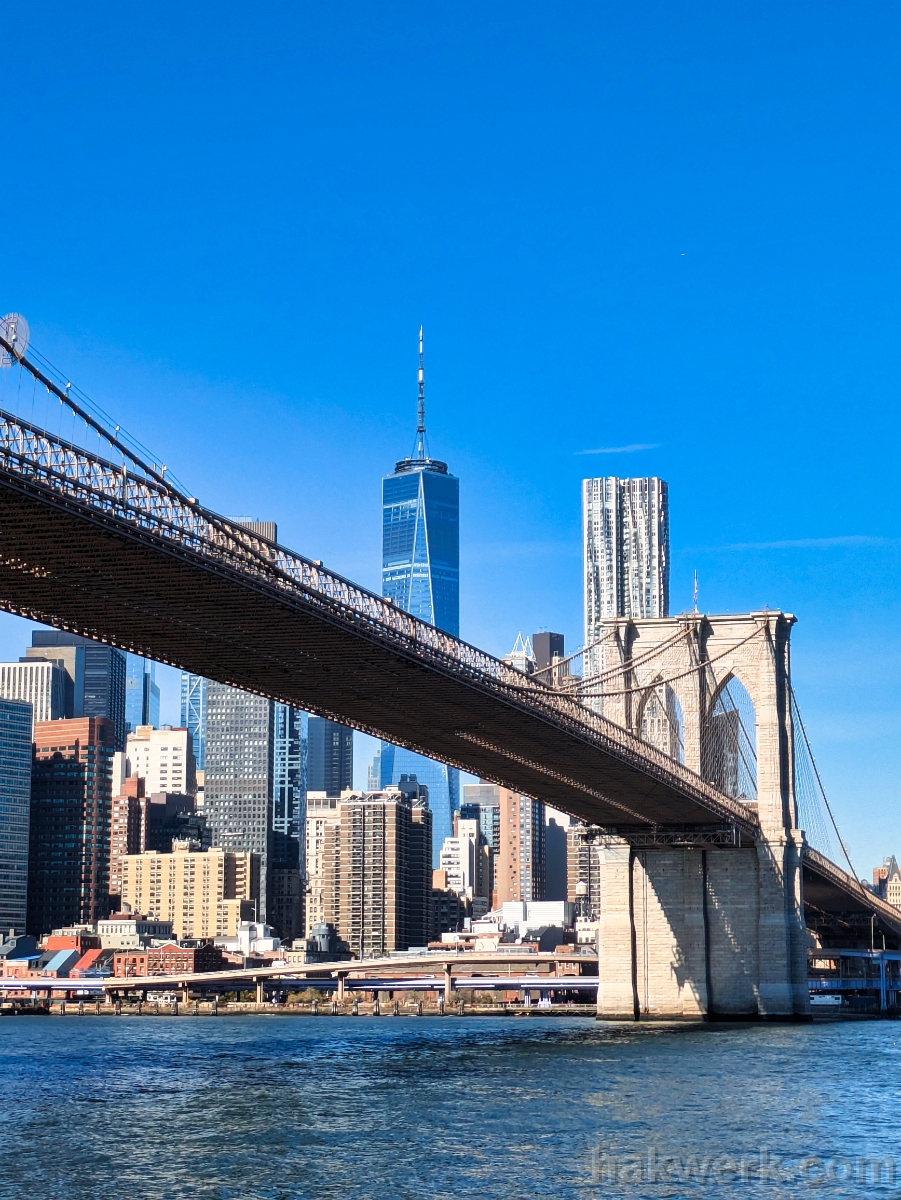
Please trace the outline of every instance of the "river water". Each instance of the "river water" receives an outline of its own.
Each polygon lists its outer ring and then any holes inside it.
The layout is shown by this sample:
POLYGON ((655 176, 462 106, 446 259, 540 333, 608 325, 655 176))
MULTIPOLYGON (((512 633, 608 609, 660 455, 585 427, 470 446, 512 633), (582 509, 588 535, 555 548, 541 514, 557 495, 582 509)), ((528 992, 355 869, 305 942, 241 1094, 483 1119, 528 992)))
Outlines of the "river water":
POLYGON ((842 1197, 901 1196, 901 1025, 890 1021, 806 1026, 616 1027, 581 1018, 310 1018, 269 1015, 202 1017, 19 1017, 0 1020, 0 1196, 27 1200, 293 1200, 300 1197, 666 1197, 842 1197), (867 1158, 890 1159, 897 1173, 894 1186, 883 1163, 878 1184, 867 1158))

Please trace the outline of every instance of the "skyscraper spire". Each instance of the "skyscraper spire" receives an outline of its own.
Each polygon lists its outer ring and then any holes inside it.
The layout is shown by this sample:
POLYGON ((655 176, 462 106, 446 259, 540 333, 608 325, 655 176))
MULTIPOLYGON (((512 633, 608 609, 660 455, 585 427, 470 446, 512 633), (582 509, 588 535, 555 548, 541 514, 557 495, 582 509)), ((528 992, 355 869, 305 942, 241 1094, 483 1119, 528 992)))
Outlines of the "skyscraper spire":
POLYGON ((427 457, 425 442, 425 412, 424 389, 423 340, 423 327, 420 325, 419 336, 419 359, 418 382, 418 406, 417 439, 414 457, 421 461, 427 457))

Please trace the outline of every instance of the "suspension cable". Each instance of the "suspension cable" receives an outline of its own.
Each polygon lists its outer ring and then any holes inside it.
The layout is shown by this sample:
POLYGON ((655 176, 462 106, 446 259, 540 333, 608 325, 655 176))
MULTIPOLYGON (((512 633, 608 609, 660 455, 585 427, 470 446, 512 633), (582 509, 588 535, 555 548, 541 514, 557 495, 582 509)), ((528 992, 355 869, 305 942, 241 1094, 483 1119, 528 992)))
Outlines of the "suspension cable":
POLYGON ((821 778, 806 730, 794 690, 789 680, 789 690, 792 704, 793 712, 797 719, 811 763, 816 780, 828 814, 842 851, 852 874, 856 882, 861 883, 851 860, 844 841, 840 832, 821 778))
MULTIPOLYGON (((759 626, 749 635, 712 658, 703 660, 686 670, 665 679, 657 679, 649 683, 613 692, 588 692, 580 689, 578 693, 580 698, 610 698, 642 692, 661 686, 669 684, 696 673, 727 656, 762 632, 765 626, 759 626)), ((551 689, 562 694, 569 694, 566 689, 551 689)))
MULTIPOLYGON (((106 429, 88 412, 75 403, 67 391, 60 388, 31 362, 27 358, 16 355, 17 360, 34 378, 42 383, 48 391, 54 395, 89 426, 148 476, 168 491, 173 489, 165 477, 139 458, 134 452, 106 429)), ((13 346, 0 335, 0 345, 10 353, 14 354, 13 346)))
MULTIPOLYGON (((634 657, 590 677, 594 680, 602 680, 610 676, 616 675, 641 664, 648 659, 658 655, 684 637, 684 629, 679 629, 675 634, 657 646, 651 647, 634 657)), ((569 656, 531 673, 531 677, 535 678, 556 671, 578 658, 586 655, 614 637, 616 630, 608 630, 599 639, 587 646, 581 648, 569 656)))

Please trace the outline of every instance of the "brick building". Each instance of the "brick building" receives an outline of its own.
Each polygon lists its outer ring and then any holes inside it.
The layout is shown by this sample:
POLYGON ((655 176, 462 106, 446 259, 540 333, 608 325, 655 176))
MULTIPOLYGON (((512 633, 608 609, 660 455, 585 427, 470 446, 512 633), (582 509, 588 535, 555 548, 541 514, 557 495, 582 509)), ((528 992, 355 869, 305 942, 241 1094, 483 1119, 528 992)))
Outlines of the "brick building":
POLYGON ((31 801, 27 928, 37 936, 60 926, 94 923, 109 912, 110 823, 116 731, 115 723, 103 716, 35 723, 31 801))
POLYGON ((195 947, 182 946, 169 941, 161 946, 117 951, 113 953, 112 973, 115 978, 161 975, 161 976, 210 972, 224 969, 226 964, 222 951, 209 942, 195 947))
POLYGON ((120 860, 123 855, 139 853, 146 848, 142 841, 142 801, 144 797, 144 779, 139 777, 128 777, 122 781, 119 795, 113 797, 111 803, 109 892, 114 901, 121 894, 121 877, 120 860))

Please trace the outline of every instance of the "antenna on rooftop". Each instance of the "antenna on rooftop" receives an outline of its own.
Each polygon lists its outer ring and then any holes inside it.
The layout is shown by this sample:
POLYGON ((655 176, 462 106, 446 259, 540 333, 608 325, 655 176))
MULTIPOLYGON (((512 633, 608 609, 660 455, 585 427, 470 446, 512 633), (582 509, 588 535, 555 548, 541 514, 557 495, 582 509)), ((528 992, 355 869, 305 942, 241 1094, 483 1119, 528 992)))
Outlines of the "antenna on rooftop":
POLYGON ((427 457, 425 442, 425 416, 424 383, 423 340, 423 328, 421 324, 419 332, 419 358, 418 381, 418 405, 417 438, 415 457, 421 461, 427 457))

